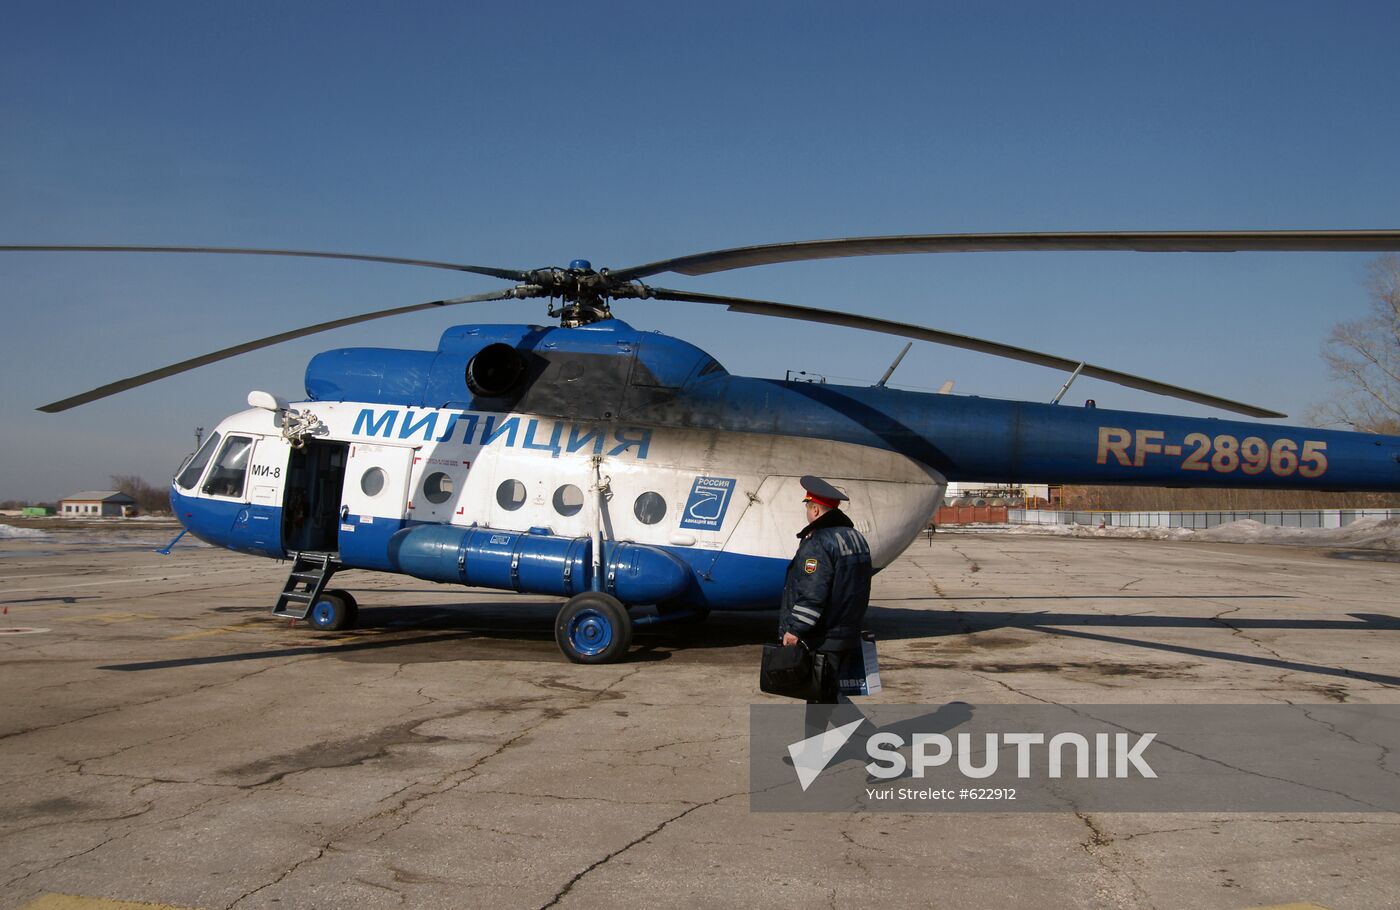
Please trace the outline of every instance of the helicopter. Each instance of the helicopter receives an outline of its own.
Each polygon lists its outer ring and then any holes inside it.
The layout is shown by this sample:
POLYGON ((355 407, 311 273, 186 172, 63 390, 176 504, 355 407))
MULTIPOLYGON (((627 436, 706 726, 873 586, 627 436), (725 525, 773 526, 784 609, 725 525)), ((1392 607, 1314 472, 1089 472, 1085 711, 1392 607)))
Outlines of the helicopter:
POLYGON ((329 632, 354 627, 359 609, 352 593, 328 585, 347 568, 394 573, 440 582, 566 598, 555 619, 555 639, 568 660, 604 664, 626 658, 635 627, 700 620, 712 610, 764 610, 776 607, 792 552, 791 531, 803 524, 801 475, 820 474, 849 498, 848 515, 869 541, 874 569, 886 567, 924 530, 950 481, 1121 484, 1383 491, 1400 491, 1400 437, 1058 404, 1071 382, 1082 375, 1255 418, 1286 417, 1280 412, 1069 358, 922 326, 804 306, 650 286, 641 280, 667 272, 691 276, 784 262, 890 254, 1045 251, 1225 252, 1246 251, 1400 251, 1400 230, 942 234, 849 238, 719 249, 610 271, 579 258, 566 266, 524 270, 354 253, 190 246, 0 246, 0 251, 222 254, 353 260, 452 270, 514 282, 495 291, 373 311, 276 334, 140 374, 38 408, 55 413, 229 357, 330 329, 411 312, 479 302, 544 298, 557 325, 460 325, 445 329, 435 349, 341 348, 316 354, 305 369, 305 398, 293 402, 262 390, 249 393, 247 409, 222 420, 170 481, 171 509, 187 531, 213 545, 293 563, 271 613, 329 632), (611 312, 619 300, 713 303, 731 311, 845 326, 957 347, 1064 370, 1070 378, 1050 404, 906 391, 885 386, 856 387, 731 375, 715 357, 682 339, 636 329, 611 312))

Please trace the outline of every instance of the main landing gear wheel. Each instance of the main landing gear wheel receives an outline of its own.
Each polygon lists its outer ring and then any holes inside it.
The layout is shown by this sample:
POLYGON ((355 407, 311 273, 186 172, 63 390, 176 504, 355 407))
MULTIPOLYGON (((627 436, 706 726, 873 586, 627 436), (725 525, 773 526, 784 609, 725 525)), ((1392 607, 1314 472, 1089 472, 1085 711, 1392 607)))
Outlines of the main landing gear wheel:
POLYGON ((358 607, 355 598, 347 591, 336 589, 323 592, 311 608, 307 616, 307 620, 313 628, 319 631, 338 631, 354 628, 358 618, 358 607))
POLYGON ((561 608, 556 620, 555 636, 562 653, 575 663, 600 664, 618 661, 626 654, 630 646, 632 634, 632 621, 625 606, 610 594, 589 591, 576 595, 561 608))

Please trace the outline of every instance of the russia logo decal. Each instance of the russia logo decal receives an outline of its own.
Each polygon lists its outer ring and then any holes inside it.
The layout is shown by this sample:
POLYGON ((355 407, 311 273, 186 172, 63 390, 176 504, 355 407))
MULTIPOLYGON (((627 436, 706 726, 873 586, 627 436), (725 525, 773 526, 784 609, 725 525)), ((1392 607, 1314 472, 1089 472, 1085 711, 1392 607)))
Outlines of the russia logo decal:
POLYGON ((721 528, 732 495, 735 479, 708 477, 695 478, 680 520, 680 528, 715 531, 721 528))

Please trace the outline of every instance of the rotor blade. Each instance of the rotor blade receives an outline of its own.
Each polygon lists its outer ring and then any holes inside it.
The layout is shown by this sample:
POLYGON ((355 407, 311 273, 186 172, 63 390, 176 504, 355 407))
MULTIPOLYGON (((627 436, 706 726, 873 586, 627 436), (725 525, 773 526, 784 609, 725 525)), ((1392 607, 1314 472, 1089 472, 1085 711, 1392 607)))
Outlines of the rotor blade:
POLYGON ((85 246, 58 245, 0 245, 0 251, 39 252, 95 252, 228 254, 297 257, 365 261, 443 269, 480 274, 508 280, 523 281, 527 279, 527 273, 523 271, 425 260, 350 253, 273 249, 218 247, 155 246, 85 246))
POLYGON ((952 234, 908 235, 821 240, 740 247, 683 256, 610 272, 611 278, 626 281, 670 271, 692 276, 775 263, 861 256, 921 253, 1051 251, 1220 252, 1263 251, 1383 252, 1400 250, 1400 230, 1343 231, 1104 232, 952 234))
MULTIPOLYGON (((1071 371, 1082 366, 1080 361, 1006 344, 914 325, 796 305, 707 294, 653 288, 655 299, 726 305, 730 311, 779 317, 875 331, 971 350, 1047 367, 1071 371)), ((1278 418, 1288 416, 1282 413, 1091 364, 1084 363, 1079 374, 1140 390, 1219 408, 1256 417, 1278 418)))
POLYGON ((280 343, 337 328, 386 317, 453 305, 521 297, 521 288, 516 287, 478 295, 441 300, 377 311, 316 324, 241 344, 117 381, 66 399, 42 406, 36 410, 48 413, 55 413, 212 363, 280 343))

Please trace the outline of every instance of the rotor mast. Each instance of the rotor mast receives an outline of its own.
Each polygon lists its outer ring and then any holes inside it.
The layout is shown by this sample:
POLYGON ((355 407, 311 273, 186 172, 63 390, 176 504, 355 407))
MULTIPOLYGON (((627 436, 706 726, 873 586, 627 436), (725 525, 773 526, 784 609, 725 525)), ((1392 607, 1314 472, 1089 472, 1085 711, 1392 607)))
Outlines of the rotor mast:
POLYGON ((609 299, 650 299, 656 295, 652 289, 639 281, 621 281, 612 277, 606 269, 595 271, 588 259, 574 259, 566 269, 554 268, 535 270, 528 273, 526 282, 516 288, 518 296, 546 296, 550 298, 548 314, 551 318, 558 318, 562 327, 575 328, 612 318, 609 299), (561 299, 562 305, 556 309, 553 302, 561 299))

